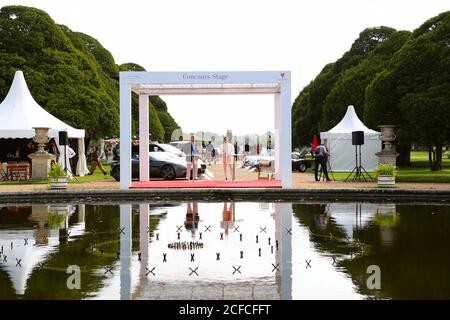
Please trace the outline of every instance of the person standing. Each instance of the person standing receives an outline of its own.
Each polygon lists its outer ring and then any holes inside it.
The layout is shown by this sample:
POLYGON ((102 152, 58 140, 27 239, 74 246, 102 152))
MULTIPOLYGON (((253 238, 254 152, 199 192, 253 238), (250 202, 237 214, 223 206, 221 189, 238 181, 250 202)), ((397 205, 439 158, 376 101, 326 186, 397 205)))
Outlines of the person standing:
POLYGON ((244 152, 245 156, 248 156, 250 151, 249 136, 247 136, 245 137, 244 152))
POLYGON ((186 158, 187 167, 186 172, 186 180, 190 180, 191 174, 191 167, 193 171, 193 172, 192 176, 194 181, 197 180, 198 169, 197 168, 197 159, 199 154, 198 152, 198 148, 197 148, 194 135, 192 135, 191 138, 191 142, 185 145, 183 150, 185 154, 186 158))
POLYGON ((233 156, 234 148, 232 144, 228 142, 228 140, 227 136, 224 136, 223 141, 221 148, 222 159, 224 171, 225 179, 228 180, 228 171, 230 175, 231 178, 232 176, 232 170, 233 156))
POLYGON ((331 180, 328 175, 327 164, 327 158, 330 154, 327 149, 325 145, 321 144, 316 147, 316 148, 314 152, 315 160, 315 180, 318 181, 320 180, 318 176, 318 172, 319 164, 325 176, 326 180, 327 181, 331 181, 331 180))
POLYGON ((97 146, 94 147, 93 160, 91 166, 90 172, 87 174, 92 176, 98 166, 101 171, 102 171, 105 176, 107 173, 103 166, 100 158, 100 154, 99 150, 97 146))
POLYGON ((209 141, 206 147, 206 160, 208 164, 212 164, 211 163, 213 159, 213 153, 214 147, 211 142, 212 141, 209 141))
POLYGON ((267 143, 267 151, 268 155, 271 155, 272 143, 272 141, 270 133, 268 134, 267 143))
POLYGON ((75 161, 76 152, 69 146, 67 146, 67 150, 68 154, 70 169, 72 174, 75 175, 76 164, 74 163, 75 161))

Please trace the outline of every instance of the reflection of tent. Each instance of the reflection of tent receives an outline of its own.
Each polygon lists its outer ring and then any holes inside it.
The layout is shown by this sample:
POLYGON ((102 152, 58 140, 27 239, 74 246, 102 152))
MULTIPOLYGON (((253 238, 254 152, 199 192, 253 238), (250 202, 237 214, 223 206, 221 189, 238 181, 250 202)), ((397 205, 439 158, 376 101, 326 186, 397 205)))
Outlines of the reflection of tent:
POLYGON ((373 218, 379 206, 378 204, 365 203, 361 204, 355 203, 329 203, 326 208, 325 211, 328 216, 334 219, 336 223, 344 229, 347 236, 354 239, 354 228, 361 228, 367 225, 373 218))
MULTIPOLYGON (((77 173, 81 176, 85 175, 88 171, 86 164, 86 160, 84 146, 84 138, 85 134, 84 130, 73 128, 55 117, 42 108, 33 98, 28 88, 22 71, 17 71, 9 91, 5 99, 0 105, 0 138, 32 138, 35 134, 33 127, 49 127, 49 138, 55 138, 58 144, 58 131, 68 131, 68 138, 78 138, 78 148, 79 160, 77 164, 77 173)), ((60 154, 64 154, 64 147, 59 145, 60 154)), ((60 161, 63 165, 64 158, 60 156, 60 161)), ((67 157, 67 164, 69 162, 67 157)))
POLYGON ((353 106, 349 106, 345 115, 341 121, 333 128, 326 132, 321 132, 321 139, 325 140, 331 155, 329 159, 332 170, 337 171, 352 171, 355 166, 355 147, 352 143, 352 131, 364 131, 364 145, 361 146, 361 157, 362 165, 367 171, 372 170, 378 166, 378 159, 375 153, 381 151, 381 142, 379 138, 379 133, 366 127, 361 121, 356 114, 353 106))

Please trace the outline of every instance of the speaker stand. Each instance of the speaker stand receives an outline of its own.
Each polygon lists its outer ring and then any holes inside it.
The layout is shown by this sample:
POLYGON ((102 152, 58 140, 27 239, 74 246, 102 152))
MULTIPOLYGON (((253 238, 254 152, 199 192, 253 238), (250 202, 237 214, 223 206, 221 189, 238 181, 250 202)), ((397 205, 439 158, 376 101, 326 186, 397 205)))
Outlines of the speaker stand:
POLYGON ((344 181, 346 183, 348 179, 353 176, 352 182, 353 181, 357 181, 361 182, 363 179, 365 183, 366 182, 369 181, 365 178, 368 178, 371 182, 372 178, 367 172, 361 163, 361 145, 355 145, 355 166, 353 169, 344 181), (358 146, 359 148, 359 162, 358 159, 358 146))

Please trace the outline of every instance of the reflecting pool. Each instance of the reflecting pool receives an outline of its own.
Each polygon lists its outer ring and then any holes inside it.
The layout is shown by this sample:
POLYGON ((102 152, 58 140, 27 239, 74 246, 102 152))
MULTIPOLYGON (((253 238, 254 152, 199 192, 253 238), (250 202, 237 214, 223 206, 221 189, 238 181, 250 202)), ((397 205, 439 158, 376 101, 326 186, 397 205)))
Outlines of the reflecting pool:
POLYGON ((153 202, 118 205, 92 204, 64 204, 13 206, 0 206, 0 299, 355 299, 450 299, 450 254, 450 205, 375 203, 325 203, 185 202, 181 203, 153 202))

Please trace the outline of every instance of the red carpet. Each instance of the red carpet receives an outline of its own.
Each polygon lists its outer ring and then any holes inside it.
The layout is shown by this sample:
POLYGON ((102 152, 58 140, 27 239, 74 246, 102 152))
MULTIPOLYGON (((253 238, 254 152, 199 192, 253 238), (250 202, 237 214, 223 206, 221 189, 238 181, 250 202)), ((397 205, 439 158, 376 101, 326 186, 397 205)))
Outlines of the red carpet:
POLYGON ((136 189, 143 188, 153 188, 157 189, 170 188, 183 188, 181 189, 190 188, 202 189, 205 188, 281 188, 282 186, 280 180, 250 180, 246 181, 242 180, 236 181, 210 180, 199 180, 194 182, 192 181, 180 180, 164 181, 158 180, 160 181, 138 182, 132 182, 131 187, 136 189))

